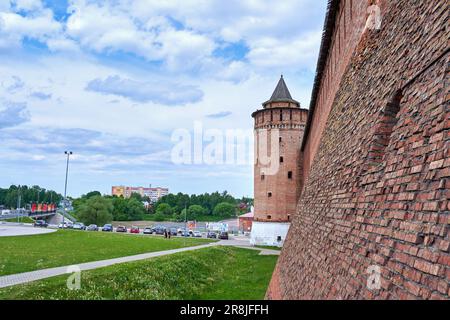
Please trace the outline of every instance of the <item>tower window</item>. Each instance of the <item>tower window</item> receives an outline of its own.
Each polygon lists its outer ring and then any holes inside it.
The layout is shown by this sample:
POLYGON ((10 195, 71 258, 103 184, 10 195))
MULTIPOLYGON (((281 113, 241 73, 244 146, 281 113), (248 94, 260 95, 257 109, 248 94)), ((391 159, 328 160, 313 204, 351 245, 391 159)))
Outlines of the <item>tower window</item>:
POLYGON ((281 109, 280 111, 280 121, 282 121, 283 120, 282 111, 281 109))
POLYGON ((271 215, 267 215, 267 219, 271 220, 269 219, 271 219, 271 215))
POLYGON ((279 142, 282 142, 282 137, 279 137, 279 142))
POLYGON ((280 157, 280 163, 283 163, 284 161, 284 159, 281 155, 280 157))
POLYGON ((292 179, 292 171, 288 171, 288 179, 292 179))
POLYGON ((288 215, 287 218, 288 221, 290 221, 290 215, 288 215))
POLYGON ((292 108, 290 111, 290 120, 292 120, 292 108))
POLYGON ((268 192, 268 196, 269 198, 272 197, 272 193, 270 192, 268 192))
POLYGON ((263 173, 261 176, 261 180, 264 180, 265 179, 265 175, 263 173))
POLYGON ((273 110, 271 110, 270 115, 270 120, 273 121, 273 110))

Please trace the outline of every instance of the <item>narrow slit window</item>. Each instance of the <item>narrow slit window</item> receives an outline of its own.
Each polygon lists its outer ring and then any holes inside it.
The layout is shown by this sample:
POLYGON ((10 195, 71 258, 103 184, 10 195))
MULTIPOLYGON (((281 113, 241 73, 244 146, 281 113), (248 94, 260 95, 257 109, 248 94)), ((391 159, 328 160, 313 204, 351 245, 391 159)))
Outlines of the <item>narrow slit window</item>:
POLYGON ((265 175, 263 173, 261 176, 261 180, 264 180, 265 179, 265 175))
POLYGON ((283 117, 282 110, 280 110, 280 121, 283 121, 283 117))
POLYGON ((292 179, 292 171, 288 171, 288 179, 292 179))
POLYGON ((280 159, 280 163, 283 163, 284 161, 283 155, 282 157, 281 155, 279 161, 280 159))
POLYGON ((268 192, 268 196, 269 198, 272 197, 272 192, 268 192))

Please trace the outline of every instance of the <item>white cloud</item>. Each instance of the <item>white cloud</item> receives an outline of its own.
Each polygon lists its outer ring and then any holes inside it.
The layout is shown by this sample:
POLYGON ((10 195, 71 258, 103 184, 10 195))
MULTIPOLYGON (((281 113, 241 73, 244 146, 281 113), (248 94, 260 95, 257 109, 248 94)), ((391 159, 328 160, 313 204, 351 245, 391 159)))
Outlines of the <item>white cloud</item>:
POLYGON ((190 85, 181 85, 177 83, 169 82, 162 83, 158 81, 139 82, 139 81, 128 79, 123 79, 119 76, 108 76, 105 80, 99 79, 95 79, 89 82, 86 88, 88 90, 98 92, 105 94, 113 94, 128 98, 137 102, 152 102, 167 105, 183 105, 187 103, 194 103, 200 101, 203 96, 203 92, 197 87, 190 85))

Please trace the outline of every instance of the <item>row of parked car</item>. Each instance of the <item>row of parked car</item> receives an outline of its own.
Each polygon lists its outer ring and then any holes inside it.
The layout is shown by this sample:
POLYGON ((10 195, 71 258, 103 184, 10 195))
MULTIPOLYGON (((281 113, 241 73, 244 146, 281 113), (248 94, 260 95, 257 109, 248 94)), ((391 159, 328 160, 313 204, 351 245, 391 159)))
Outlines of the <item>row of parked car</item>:
MULTIPOLYGON (((114 229, 113 224, 106 224, 100 228, 94 224, 87 226, 80 222, 74 223, 68 222, 62 223, 57 227, 62 229, 64 228, 76 230, 97 231, 110 232, 129 233, 140 234, 141 232, 140 228, 136 226, 132 226, 128 231, 128 228, 124 226, 118 226, 114 229)), ((150 227, 145 227, 142 231, 143 234, 149 234, 164 235, 166 232, 172 236, 193 237, 200 238, 203 236, 201 232, 196 230, 187 230, 183 228, 173 228, 175 227, 168 228, 161 225, 150 227)), ((217 232, 210 231, 206 233, 206 237, 216 239, 224 239, 229 240, 228 232, 217 232)), ((35 222, 35 226, 42 227, 48 227, 44 220, 38 220, 35 222)))

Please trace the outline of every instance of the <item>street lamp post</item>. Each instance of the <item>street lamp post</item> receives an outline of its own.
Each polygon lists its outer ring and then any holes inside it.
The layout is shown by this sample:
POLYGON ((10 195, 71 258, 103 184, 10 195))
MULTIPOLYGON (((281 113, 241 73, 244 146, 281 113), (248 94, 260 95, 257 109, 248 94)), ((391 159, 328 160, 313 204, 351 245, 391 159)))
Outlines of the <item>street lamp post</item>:
POLYGON ((64 229, 65 225, 65 214, 67 210, 67 206, 66 208, 67 202, 67 185, 68 175, 69 159, 71 154, 72 156, 73 152, 71 151, 67 151, 63 152, 67 155, 66 170, 65 180, 64 199, 64 210, 62 222, 62 226, 64 229))

